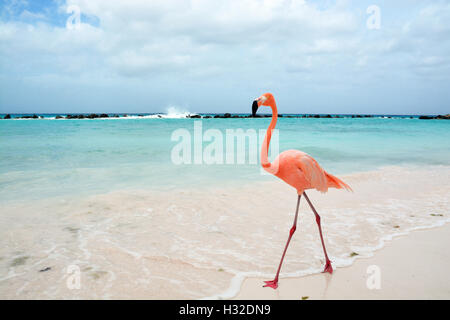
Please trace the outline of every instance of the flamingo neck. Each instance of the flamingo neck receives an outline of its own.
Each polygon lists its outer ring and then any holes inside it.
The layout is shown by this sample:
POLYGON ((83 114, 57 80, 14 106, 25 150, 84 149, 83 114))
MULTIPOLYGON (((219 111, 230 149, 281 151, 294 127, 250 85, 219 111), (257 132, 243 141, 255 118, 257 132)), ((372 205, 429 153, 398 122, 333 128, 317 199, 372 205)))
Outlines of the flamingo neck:
POLYGON ((276 104, 274 100, 273 102, 270 106, 272 110, 272 119, 270 124, 268 128, 262 145, 261 154, 261 164, 263 168, 269 168, 271 165, 268 158, 268 154, 270 142, 272 135, 272 131, 275 127, 277 122, 278 114, 276 104))

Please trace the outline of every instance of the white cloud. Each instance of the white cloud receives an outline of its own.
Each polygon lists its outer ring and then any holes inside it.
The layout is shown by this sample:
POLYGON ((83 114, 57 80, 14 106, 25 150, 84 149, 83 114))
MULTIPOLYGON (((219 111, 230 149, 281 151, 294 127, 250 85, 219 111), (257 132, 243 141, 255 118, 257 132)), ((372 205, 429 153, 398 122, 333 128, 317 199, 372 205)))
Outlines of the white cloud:
POLYGON ((70 0, 59 2, 58 19, 67 18, 66 9, 70 4, 79 6, 82 14, 80 29, 67 30, 64 24, 56 24, 46 10, 34 12, 24 3, 12 1, 3 9, 15 15, 15 19, 0 19, 0 70, 11 77, 33 79, 54 84, 59 76, 66 83, 82 78, 84 83, 114 78, 113 84, 105 80, 106 85, 117 86, 133 79, 146 81, 150 86, 168 88, 182 82, 187 85, 198 80, 209 86, 238 88, 254 86, 258 88, 277 87, 295 88, 300 83, 305 87, 336 87, 372 84, 384 77, 394 82, 396 77, 421 76, 442 78, 442 68, 448 68, 450 52, 450 4, 444 1, 433 3, 428 2, 399 19, 388 19, 384 13, 390 8, 381 7, 383 20, 380 30, 367 30, 365 8, 351 1, 257 0, 233 0, 221 1, 199 0, 70 0), (93 18, 99 23, 90 25, 93 18))
POLYGON ((239 64, 241 59, 249 60, 256 59, 258 54, 266 55, 268 51, 288 50, 293 51, 289 47, 303 46, 303 51, 325 52, 338 51, 337 39, 343 34, 348 34, 355 31, 356 25, 354 15, 335 5, 325 10, 318 9, 315 5, 302 0, 296 1, 258 1, 254 0, 236 1, 208 1, 204 0, 184 1, 177 0, 161 1, 94 1, 68 1, 66 5, 78 5, 83 13, 98 17, 102 34, 102 40, 96 43, 97 51, 104 56, 105 61, 120 74, 142 76, 157 71, 189 70, 199 72, 199 68, 218 69, 225 59, 232 64, 239 64), (229 58, 237 51, 241 51, 242 55, 235 56, 232 62, 229 58), (255 46, 261 46, 265 49, 258 52, 251 49, 255 46))

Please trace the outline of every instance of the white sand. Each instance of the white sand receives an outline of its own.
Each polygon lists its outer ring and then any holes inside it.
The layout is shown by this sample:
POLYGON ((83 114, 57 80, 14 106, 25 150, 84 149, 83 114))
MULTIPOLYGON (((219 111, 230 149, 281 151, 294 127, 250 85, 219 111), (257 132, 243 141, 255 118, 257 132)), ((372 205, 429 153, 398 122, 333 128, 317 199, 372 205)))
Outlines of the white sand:
POLYGON ((442 227, 421 231, 416 231, 387 243, 386 247, 377 252, 370 258, 358 259, 352 266, 336 269, 333 275, 325 274, 320 274, 296 278, 280 278, 279 289, 262 288, 263 280, 269 279, 252 278, 245 280, 241 290, 235 299, 300 299, 307 296, 311 299, 450 299, 450 251, 447 247, 450 243, 450 224, 442 227), (373 273, 367 274, 368 267, 373 265, 378 266, 380 271, 380 289, 369 290, 366 283, 369 277, 373 279, 373 273))
MULTIPOLYGON (((0 207, 0 299, 197 299, 206 297, 231 298, 239 291, 243 277, 273 277, 293 219, 297 196, 294 190, 274 177, 268 182, 252 182, 237 186, 218 185, 215 189, 197 187, 187 190, 158 191, 152 190, 124 190, 82 198, 67 197, 7 205, 0 207), (72 289, 67 284, 72 277, 72 267, 79 268, 80 289, 72 289)), ((331 189, 326 195, 313 190, 308 195, 322 217, 322 225, 329 255, 336 267, 350 266, 354 259, 349 256, 353 251, 367 258, 388 239, 394 235, 413 232, 407 239, 415 240, 417 227, 436 227, 450 221, 450 167, 446 166, 425 167, 394 167, 339 176, 354 189, 354 193, 331 189)), ((327 282, 323 275, 287 281, 286 277, 300 277, 317 273, 323 268, 323 254, 314 215, 304 200, 300 205, 298 228, 287 253, 281 276, 280 291, 261 290, 261 280, 247 280, 239 298, 272 298, 281 297, 298 299, 301 295, 321 298, 327 282), (302 283, 312 281, 311 286, 302 283)), ((377 261, 382 267, 383 282, 381 287, 392 295, 397 293, 389 288, 389 278, 408 283, 410 278, 400 279, 401 272, 411 267, 401 267, 401 263, 410 264, 421 273, 415 273, 416 278, 421 279, 432 276, 443 285, 447 278, 431 269, 431 264, 445 265, 446 260, 435 253, 439 246, 437 233, 430 232, 430 247, 406 250, 415 256, 398 255, 395 271, 389 272, 389 259, 377 261)), ((347 272, 361 281, 352 284, 365 292, 365 262, 357 261, 354 267, 338 269, 329 282, 330 297, 346 297, 345 292, 359 292, 349 288, 347 272)), ((416 283, 425 297, 438 290, 421 287, 425 280, 416 283)), ((371 293, 388 299, 387 293, 371 293)), ((390 252, 388 248, 375 256, 390 252)))

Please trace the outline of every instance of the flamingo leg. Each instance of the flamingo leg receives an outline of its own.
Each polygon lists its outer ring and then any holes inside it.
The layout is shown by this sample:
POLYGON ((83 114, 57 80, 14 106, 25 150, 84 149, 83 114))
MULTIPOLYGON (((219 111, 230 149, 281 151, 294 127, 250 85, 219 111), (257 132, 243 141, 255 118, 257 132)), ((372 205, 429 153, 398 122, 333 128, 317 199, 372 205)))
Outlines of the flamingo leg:
POLYGON ((320 236, 325 257, 326 261, 326 264, 323 272, 328 272, 332 275, 333 269, 331 263, 331 262, 328 257, 323 238, 321 226, 321 219, 319 215, 309 199, 305 192, 303 192, 303 194, 308 203, 315 215, 317 224, 319 229, 320 236))
POLYGON ((274 289, 277 289, 278 285, 278 281, 279 275, 284 258, 288 247, 292 237, 296 230, 298 215, 299 205, 300 203, 301 195, 298 195, 298 199, 297 204, 295 216, 293 225, 290 230, 288 239, 284 249, 278 269, 274 280, 268 281, 264 281, 266 284, 262 287, 270 287, 274 289))

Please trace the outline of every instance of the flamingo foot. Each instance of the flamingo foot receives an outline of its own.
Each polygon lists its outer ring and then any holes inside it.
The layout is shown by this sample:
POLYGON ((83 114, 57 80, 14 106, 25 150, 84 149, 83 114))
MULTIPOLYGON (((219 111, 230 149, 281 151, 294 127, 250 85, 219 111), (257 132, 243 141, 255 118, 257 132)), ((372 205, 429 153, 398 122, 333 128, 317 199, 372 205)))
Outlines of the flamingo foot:
POLYGON ((327 272, 331 274, 333 273, 333 269, 331 263, 331 261, 329 260, 327 260, 326 263, 323 273, 326 273, 327 272))
POLYGON ((270 287, 274 289, 277 289, 278 285, 278 279, 273 279, 275 280, 267 281, 263 281, 267 284, 262 287, 270 287))

